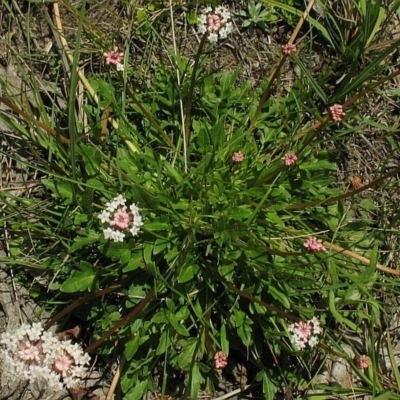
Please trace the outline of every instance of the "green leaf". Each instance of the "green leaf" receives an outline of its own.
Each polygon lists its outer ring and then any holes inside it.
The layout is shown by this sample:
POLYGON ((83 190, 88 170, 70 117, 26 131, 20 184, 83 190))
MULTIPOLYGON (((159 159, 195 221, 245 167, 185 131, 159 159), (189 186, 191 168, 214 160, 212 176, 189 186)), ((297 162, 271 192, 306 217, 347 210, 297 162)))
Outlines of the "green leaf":
POLYGON ((222 351, 227 355, 229 355, 229 342, 227 336, 226 328, 226 324, 222 324, 220 332, 220 336, 221 346, 222 351))
POLYGON ((96 276, 94 270, 85 270, 83 271, 74 271, 71 277, 66 280, 61 286, 60 289, 62 292, 69 293, 81 292, 87 290, 92 291, 94 288, 96 280, 96 276))
POLYGON ((100 238, 100 233, 93 231, 89 231, 87 232, 88 236, 80 236, 76 237, 73 243, 70 247, 69 249, 70 253, 72 253, 77 250, 87 246, 98 241, 100 238))
POLYGON ((164 329, 164 330, 161 335, 158 342, 159 342, 156 351, 156 355, 160 355, 166 352, 168 348, 172 345, 172 342, 170 333, 168 329, 164 329))
POLYGON ((80 270, 85 272, 89 272, 89 273, 93 274, 95 273, 93 267, 89 262, 82 260, 81 262, 80 260, 79 266, 80 270))
POLYGON ((54 180, 48 179, 43 179, 42 182, 44 186, 51 190, 56 197, 67 200, 63 203, 65 204, 69 204, 72 202, 73 196, 73 187, 72 183, 68 182, 62 182, 62 183, 54 180))
POLYGON ((330 290, 329 295, 329 308, 332 315, 337 321, 338 322, 347 325, 349 328, 358 333, 362 333, 360 327, 348 319, 344 317, 336 310, 334 292, 330 290))
POLYGON ((138 268, 140 268, 144 267, 143 256, 141 252, 130 253, 130 251, 129 250, 130 256, 130 258, 127 265, 123 268, 123 271, 126 272, 132 271, 138 268))
POLYGON ((167 315, 167 320, 178 334, 185 337, 190 336, 189 332, 186 329, 181 323, 180 319, 173 313, 169 312, 167 315))
POLYGON ((178 367, 185 371, 189 371, 192 364, 196 359, 196 357, 198 350, 199 345, 198 342, 199 338, 189 338, 182 340, 178 341, 178 343, 182 348, 182 349, 178 356, 176 360, 178 367))
POLYGON ((290 302, 287 296, 283 293, 278 290, 275 285, 270 285, 268 288, 269 292, 273 298, 274 298, 280 302, 286 309, 290 309, 290 302))
POLYGON ((184 266, 180 272, 178 277, 177 279, 179 283, 182 283, 190 281, 199 271, 199 267, 196 265, 190 265, 188 266, 184 266))
POLYGON ((337 166, 334 164, 327 161, 321 160, 314 160, 310 162, 305 162, 300 164, 299 167, 302 171, 303 170, 309 171, 316 170, 318 171, 323 169, 330 170, 336 170, 337 166))
POLYGON ((88 145, 81 144, 79 147, 78 152, 83 158, 86 171, 89 176, 93 176, 96 175, 102 160, 102 155, 100 151, 96 147, 88 145))
POLYGON ((264 370, 257 374, 256 379, 258 381, 262 380, 263 388, 264 398, 269 400, 270 399, 275 399, 275 396, 277 392, 277 388, 276 386, 271 380, 268 375, 266 371, 264 370))
POLYGON ((302 72, 305 76, 317 95, 318 95, 325 105, 326 105, 328 101, 326 95, 318 83, 313 77, 310 72, 310 68, 306 67, 300 59, 296 57, 294 59, 297 65, 298 65, 302 72))
POLYGON ((125 346, 125 356, 128 361, 131 359, 139 348, 141 339, 140 335, 136 335, 133 340, 130 340, 125 346))
POLYGON ((198 365, 198 363, 193 363, 190 375, 190 399, 193 400, 197 400, 200 389, 205 380, 200 372, 198 365))
POLYGON ((150 223, 146 223, 143 227, 143 230, 150 231, 150 232, 155 231, 166 231, 170 229, 170 225, 168 223, 158 222, 148 222, 150 223))
MULTIPOLYGON (((277 0, 263 0, 263 3, 269 5, 274 6, 281 9, 293 14, 294 14, 301 18, 303 14, 303 11, 298 10, 293 7, 282 2, 277 0)), ((308 22, 312 25, 329 41, 332 46, 334 46, 334 44, 326 28, 312 17, 308 16, 307 18, 307 22, 308 22)))
POLYGON ((163 160, 163 166, 166 168, 167 172, 168 175, 174 178, 174 179, 177 183, 181 183, 183 179, 183 177, 181 171, 177 168, 173 166, 165 160, 163 160))
POLYGON ((126 400, 140 400, 144 396, 147 391, 149 387, 149 383, 148 380, 135 380, 134 383, 132 381, 131 385, 131 387, 133 383, 133 388, 128 391, 128 392, 124 394, 123 399, 126 400))

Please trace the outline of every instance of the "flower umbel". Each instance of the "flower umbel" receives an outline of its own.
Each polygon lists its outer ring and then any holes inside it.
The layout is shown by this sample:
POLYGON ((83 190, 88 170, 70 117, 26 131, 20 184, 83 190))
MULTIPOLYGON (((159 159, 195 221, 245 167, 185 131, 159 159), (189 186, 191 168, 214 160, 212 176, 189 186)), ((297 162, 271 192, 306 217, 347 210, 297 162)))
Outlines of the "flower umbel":
POLYGON ((226 354, 224 352, 220 351, 214 354, 213 360, 214 368, 218 369, 222 369, 226 367, 228 363, 228 358, 226 354))
POLYGON ((106 64, 110 65, 115 65, 118 71, 123 71, 124 67, 123 65, 123 61, 124 53, 118 51, 118 48, 116 48, 108 53, 104 53, 105 60, 106 64))
POLYGON ((88 354, 83 353, 82 348, 77 344, 73 344, 69 341, 62 341, 55 334, 45 331, 39 322, 31 325, 24 324, 17 329, 10 332, 6 332, 0 335, 0 356, 4 365, 8 366, 5 373, 16 378, 29 380, 32 384, 34 382, 55 391, 61 390, 64 386, 71 388, 78 385, 87 372, 85 365, 89 363, 90 358, 88 354))
POLYGON ((317 345, 319 340, 317 336, 322 333, 322 329, 320 326, 320 321, 315 317, 310 320, 306 322, 302 321, 294 323, 288 326, 288 330, 292 333, 291 337, 291 341, 298 349, 302 350, 308 345, 312 348, 317 345))
POLYGON ((322 240, 314 237, 311 237, 304 242, 304 246, 307 251, 311 253, 316 253, 326 251, 326 249, 322 243, 322 240))
POLYGON ((335 104, 329 108, 329 110, 331 117, 334 120, 332 121, 338 122, 342 121, 346 114, 345 113, 343 110, 343 106, 339 104, 335 104))
POLYGON ((126 200, 122 195, 118 195, 111 201, 106 204, 106 209, 101 212, 98 217, 102 223, 109 225, 103 231, 105 238, 113 240, 115 242, 123 242, 127 232, 130 232, 132 236, 137 236, 140 231, 140 226, 143 226, 142 218, 139 212, 139 208, 133 203, 128 208, 125 204, 126 200))
POLYGON ((297 162, 298 158, 296 154, 292 152, 288 152, 281 158, 284 162, 286 166, 290 166, 295 164, 297 162))
POLYGON ((203 34, 208 33, 208 40, 213 43, 215 43, 220 39, 225 39, 232 30, 231 14, 227 8, 223 6, 219 6, 214 8, 214 11, 212 7, 206 7, 202 12, 199 17, 199 24, 198 33, 203 34))
POLYGON ((243 162, 245 157, 244 156, 242 152, 240 151, 236 152, 235 151, 233 155, 232 156, 232 161, 236 163, 240 163, 243 162))
POLYGON ((357 357, 355 361, 358 368, 363 369, 367 369, 370 365, 371 367, 372 363, 370 357, 366 355, 361 355, 357 357))
POLYGON ((282 45, 282 51, 284 55, 289 56, 297 52, 297 47, 296 45, 291 43, 287 43, 287 44, 282 45))

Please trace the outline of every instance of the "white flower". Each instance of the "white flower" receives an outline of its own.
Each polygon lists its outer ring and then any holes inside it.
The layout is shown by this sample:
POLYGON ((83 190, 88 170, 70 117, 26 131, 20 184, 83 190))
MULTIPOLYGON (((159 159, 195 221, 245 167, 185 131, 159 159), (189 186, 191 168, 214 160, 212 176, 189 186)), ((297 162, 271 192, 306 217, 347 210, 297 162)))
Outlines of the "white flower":
POLYGON ((200 27, 199 25, 198 32, 201 36, 202 35, 206 33, 207 31, 207 29, 205 25, 201 25, 200 27))
POLYGON ((117 242, 123 242, 124 238, 125 238, 125 234, 122 232, 118 231, 114 231, 113 238, 114 241, 117 242))
POLYGON ((142 226, 143 224, 141 215, 135 215, 134 217, 133 226, 138 227, 142 226))
POLYGON ((134 226, 129 230, 132 235, 133 236, 137 236, 139 233, 140 232, 140 228, 138 226, 134 226))
POLYGON ((86 375, 87 371, 86 365, 88 364, 90 359, 89 355, 84 353, 81 347, 68 341, 61 341, 52 333, 44 330, 40 323, 35 323, 31 325, 22 325, 12 333, 6 332, 0 335, 0 341, 1 345, 0 356, 4 365, 7 365, 7 369, 3 371, 4 374, 17 379, 25 379, 37 384, 43 389, 48 389, 56 391, 61 390, 64 386, 77 385, 80 379, 86 375), (60 354, 65 354, 68 356, 60 363, 60 354))
POLYGON ((214 33, 209 33, 208 40, 212 43, 216 43, 218 40, 218 34, 214 33))
POLYGON ((109 227, 105 229, 104 228, 103 232, 105 239, 113 239, 114 235, 114 230, 111 228, 109 227))
POLYGON ((110 217, 111 213, 109 211, 103 210, 98 216, 99 220, 100 218, 101 223, 109 223, 110 221, 110 217))
POLYGON ((119 195, 106 204, 106 210, 103 210, 98 216, 101 222, 108 225, 103 231, 105 239, 114 241, 115 242, 122 242, 126 236, 125 233, 129 231, 133 236, 137 236, 140 230, 139 228, 143 225, 142 217, 140 214, 140 210, 134 202, 128 208, 125 204, 127 200, 121 195, 119 195))
POLYGON ((306 321, 301 321, 293 323, 288 326, 288 331, 292 334, 290 339, 292 344, 297 348, 301 350, 305 349, 307 344, 312 348, 318 344, 319 340, 317 336, 322 333, 322 329, 320 326, 320 321, 315 317, 310 320, 306 321))
POLYGON ((225 39, 229 33, 230 34, 232 31, 232 23, 230 22, 226 24, 225 27, 221 29, 219 33, 220 37, 225 39))
POLYGON ((221 6, 215 7, 214 12, 211 6, 204 8, 198 18, 199 23, 198 32, 201 36, 208 32, 208 40, 212 43, 216 43, 220 39, 225 39, 228 34, 232 32, 231 14, 227 8, 228 7, 221 6))
POLYGON ((137 215, 139 214, 139 209, 136 205, 136 204, 133 203, 133 204, 129 206, 130 211, 134 214, 137 215))
POLYGON ((124 71, 124 65, 120 63, 119 62, 116 66, 117 71, 122 71, 120 72, 124 71))
POLYGON ((224 21, 225 22, 231 19, 231 13, 227 10, 229 9, 225 8, 224 9, 221 13, 221 15, 224 21))

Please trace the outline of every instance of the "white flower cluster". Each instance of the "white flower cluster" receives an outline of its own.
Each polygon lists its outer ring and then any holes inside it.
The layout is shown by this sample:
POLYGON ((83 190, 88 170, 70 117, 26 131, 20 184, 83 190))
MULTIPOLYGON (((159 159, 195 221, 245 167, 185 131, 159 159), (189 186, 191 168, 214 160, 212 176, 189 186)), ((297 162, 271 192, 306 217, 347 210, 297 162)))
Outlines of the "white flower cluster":
POLYGON ((85 377, 87 373, 87 365, 90 360, 89 354, 83 352, 82 348, 77 344, 73 344, 69 341, 60 341, 55 334, 44 330, 40 323, 34 323, 31 325, 24 324, 12 332, 5 332, 0 335, 0 356, 4 366, 8 366, 3 371, 6 375, 38 384, 41 388, 48 388, 53 391, 59 391, 65 386, 69 388, 75 387, 80 383, 80 379, 85 377))
POLYGON ((101 223, 109 225, 103 231, 105 239, 110 239, 116 242, 123 242, 125 236, 125 232, 128 231, 134 236, 138 235, 140 231, 140 227, 143 225, 142 218, 139 212, 139 208, 134 203, 128 207, 125 204, 127 200, 121 195, 119 195, 106 204, 106 209, 101 212, 98 216, 101 223))
POLYGON ((321 334, 322 330, 319 320, 315 316, 312 319, 306 322, 301 321, 289 325, 288 330, 292 333, 291 338, 291 343, 295 345, 299 350, 303 350, 307 344, 312 348, 318 344, 319 340, 317 336, 321 334))
POLYGON ((199 24, 198 33, 202 35, 208 32, 208 40, 213 43, 215 43, 220 39, 225 39, 232 31, 231 13, 227 8, 223 6, 217 6, 213 12, 213 8, 209 6, 202 10, 202 14, 200 14, 199 19, 199 24))

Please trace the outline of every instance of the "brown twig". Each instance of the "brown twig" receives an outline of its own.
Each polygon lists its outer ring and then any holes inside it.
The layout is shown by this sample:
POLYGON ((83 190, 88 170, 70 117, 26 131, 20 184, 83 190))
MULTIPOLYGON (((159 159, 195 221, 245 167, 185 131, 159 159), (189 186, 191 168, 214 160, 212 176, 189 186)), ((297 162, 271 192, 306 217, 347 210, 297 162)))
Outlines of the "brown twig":
POLYGON ((46 125, 42 122, 36 119, 31 115, 30 115, 17 107, 7 99, 0 95, 0 102, 9 107, 12 111, 20 116, 25 120, 30 122, 39 127, 45 131, 61 141, 63 143, 69 145, 71 141, 67 138, 59 134, 52 128, 46 125))
POLYGON ((248 293, 239 289, 232 283, 228 281, 223 277, 216 271, 210 270, 214 276, 231 290, 240 296, 260 305, 271 311, 275 312, 279 315, 290 320, 295 321, 300 321, 300 318, 293 314, 284 311, 255 297, 248 293))
MULTIPOLYGON (((284 53, 274 68, 269 78, 267 87, 262 95, 255 113, 251 120, 250 125, 247 131, 248 133, 252 131, 258 119, 262 109, 266 101, 269 97, 271 93, 273 85, 281 68, 287 57, 284 53)), ((315 2, 315 0, 309 0, 307 7, 296 26, 289 40, 290 44, 294 42, 299 32, 315 2)))
POLYGON ((121 287, 126 283, 131 282, 132 278, 131 276, 125 278, 119 282, 112 285, 107 288, 102 289, 79 298, 72 303, 57 314, 44 326, 44 329, 47 330, 56 323, 62 318, 80 306, 96 298, 113 292, 121 287))
POLYGON ((150 301, 154 295, 154 289, 151 289, 143 300, 129 313, 123 318, 116 322, 113 327, 103 334, 100 338, 85 349, 85 351, 89 353, 95 350, 99 346, 115 332, 121 327, 127 323, 139 313, 150 301))
POLYGON ((322 205, 323 204, 335 202, 349 197, 352 197, 357 194, 375 186, 381 183, 387 179, 395 175, 400 172, 400 167, 392 171, 387 173, 375 180, 365 185, 358 189, 351 191, 332 197, 322 200, 315 201, 304 203, 300 203, 289 205, 285 210, 298 210, 310 207, 322 205))
POLYGON ((114 377, 112 381, 106 397, 106 400, 110 400, 114 399, 114 394, 119 380, 121 375, 121 372, 125 364, 126 360, 125 356, 123 355, 121 358, 121 360, 116 370, 114 377))

